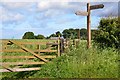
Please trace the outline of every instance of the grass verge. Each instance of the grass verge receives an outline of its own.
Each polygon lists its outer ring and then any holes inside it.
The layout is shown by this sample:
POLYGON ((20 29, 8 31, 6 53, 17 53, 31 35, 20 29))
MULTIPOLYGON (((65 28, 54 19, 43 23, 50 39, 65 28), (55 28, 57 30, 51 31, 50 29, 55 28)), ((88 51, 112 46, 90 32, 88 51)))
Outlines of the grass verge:
POLYGON ((81 43, 78 47, 78 48, 71 47, 71 51, 70 49, 67 53, 62 54, 62 56, 57 58, 46 64, 42 66, 42 69, 38 71, 24 72, 7 73, 3 73, 3 79, 10 78, 118 78, 120 74, 119 72, 119 68, 118 63, 119 65, 118 56, 118 51, 115 51, 117 50, 113 48, 99 49, 96 47, 95 46, 89 49, 87 49, 85 43, 81 43))

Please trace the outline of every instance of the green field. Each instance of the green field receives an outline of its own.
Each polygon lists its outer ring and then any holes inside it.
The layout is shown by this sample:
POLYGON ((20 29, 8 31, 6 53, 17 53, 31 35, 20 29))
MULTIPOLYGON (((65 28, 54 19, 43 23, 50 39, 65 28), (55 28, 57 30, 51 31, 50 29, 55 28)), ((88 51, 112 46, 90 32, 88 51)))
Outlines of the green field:
MULTIPOLYGON (((118 54, 119 53, 116 49, 112 48, 99 49, 97 46, 93 45, 92 48, 88 49, 86 47, 86 41, 81 41, 78 47, 76 48, 73 47, 75 46, 70 46, 70 48, 65 52, 67 53, 63 53, 62 56, 59 57, 46 64, 41 67, 42 69, 38 71, 22 72, 16 72, 2 73, 2 78, 5 80, 8 78, 116 78, 120 77, 119 69, 118 54)), ((2 54, 4 54, 3 52, 2 54)))

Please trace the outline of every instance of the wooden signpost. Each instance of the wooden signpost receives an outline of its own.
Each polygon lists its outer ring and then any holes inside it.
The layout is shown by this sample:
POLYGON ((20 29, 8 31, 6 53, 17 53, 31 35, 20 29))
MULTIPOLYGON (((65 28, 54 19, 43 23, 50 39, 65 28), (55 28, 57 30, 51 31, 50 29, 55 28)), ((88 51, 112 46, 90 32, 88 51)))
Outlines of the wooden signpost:
POLYGON ((74 13, 77 15, 87 16, 88 14, 88 12, 79 11, 79 12, 74 13))
POLYGON ((90 6, 90 10, 103 8, 105 6, 102 4, 98 4, 100 5, 94 5, 90 6))
POLYGON ((105 6, 103 4, 95 5, 90 6, 90 3, 87 3, 87 12, 81 12, 81 11, 74 13, 77 15, 87 16, 87 47, 90 48, 91 46, 91 31, 90 26, 91 22, 90 17, 90 11, 93 10, 103 8, 105 6))

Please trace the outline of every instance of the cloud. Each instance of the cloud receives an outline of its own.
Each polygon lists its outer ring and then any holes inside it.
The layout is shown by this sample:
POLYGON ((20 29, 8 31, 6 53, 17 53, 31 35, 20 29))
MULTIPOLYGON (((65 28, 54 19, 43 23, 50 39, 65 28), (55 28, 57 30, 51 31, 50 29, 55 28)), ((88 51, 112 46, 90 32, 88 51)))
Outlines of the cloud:
MULTIPOLYGON (((34 9, 33 11, 37 13, 35 14, 40 16, 35 17, 40 20, 40 19, 42 20, 46 19, 50 19, 54 18, 58 16, 70 14, 74 14, 77 11, 87 11, 86 6, 86 2, 75 2, 65 1, 67 2, 59 1, 43 1, 43 0, 37 3, 36 4, 36 12, 34 9)), ((102 3, 106 5, 105 6, 104 9, 92 11, 93 12, 92 15, 101 17, 112 14, 112 15, 116 16, 117 15, 118 7, 115 2, 114 4, 113 2, 111 3, 109 2, 105 3, 106 2, 102 3)), ((31 6, 35 3, 31 2, 33 3, 25 2, 13 2, 9 3, 10 2, 6 3, 3 3, 3 4, 6 8, 13 9, 17 9, 21 8, 24 9, 28 9, 28 13, 32 13, 30 12, 32 11, 31 6)), ((17 14, 13 14, 16 15, 17 18, 15 19, 19 18, 20 19, 22 18, 22 15, 19 13, 17 14), (18 16, 19 14, 19 17, 18 16)), ((7 18, 5 17, 8 17, 13 16, 7 11, 7 13, 9 13, 7 16, 3 16, 6 20, 7 18)), ((93 4, 99 4, 100 2, 99 3, 95 2, 90 3, 93 4)))
POLYGON ((68 2, 70 1, 66 2, 60 2, 62 1, 56 2, 45 1, 47 2, 43 1, 40 1, 42 2, 38 3, 37 8, 38 8, 38 12, 40 13, 44 13, 43 14, 42 16, 46 18, 56 17, 56 16, 68 14, 74 14, 75 12, 75 11, 79 10, 83 10, 85 6, 82 6, 83 5, 85 5, 85 3, 77 2, 79 3, 75 2, 68 2), (80 6, 81 4, 81 7, 80 6))
POLYGON ((24 19, 26 18, 24 17, 28 17, 24 14, 31 14, 34 10, 33 9, 33 5, 35 5, 35 3, 25 2, 2 2, 0 5, 0 15, 1 13, 0 19, 4 25, 4 23, 13 23, 14 21, 14 23, 22 21, 24 19))
MULTIPOLYGON (((23 38, 21 37, 25 34, 24 33, 29 31, 34 32, 35 35, 40 34, 42 34, 46 36, 50 34, 51 33, 52 35, 53 31, 52 29, 51 31, 51 29, 47 27, 48 28, 44 27, 37 27, 39 28, 34 27, 30 24, 28 22, 24 22, 24 23, 17 25, 15 26, 17 27, 11 28, 7 28, 3 27, 2 30, 3 35, 2 33, 2 35, 4 39, 8 39, 13 38, 18 39, 23 38)), ((13 25, 8 25, 11 26, 13 25)), ((0 37, 0 39, 1 39, 1 38, 0 37)))
MULTIPOLYGON (((117 17, 118 15, 118 3, 116 2, 104 2, 102 3, 96 3, 97 4, 104 4, 104 8, 102 9, 94 10, 92 11, 92 15, 102 17, 115 16, 117 17)), ((95 4, 95 3, 94 3, 94 4, 95 4)))
MULTIPOLYGON (((33 1, 32 3, 26 2, 13 2, 3 3, 0 8, 0 15, 1 13, 0 21, 4 22, 2 23, 4 28, 3 33, 5 36, 10 38, 13 35, 17 38, 21 36, 24 32, 28 31, 32 31, 37 34, 41 33, 39 34, 49 35, 54 32, 58 30, 62 30, 61 31, 66 28, 78 28, 86 27, 86 17, 84 16, 76 16, 75 13, 77 11, 87 11, 87 4, 84 2, 73 2, 65 1, 67 2, 58 1, 54 2, 48 1, 42 1, 38 2, 35 3, 33 1), (10 32, 11 36, 9 35, 7 36, 10 32)), ((117 3, 112 3, 108 2, 100 3, 94 2, 90 4, 92 5, 97 4, 103 4, 106 6, 102 9, 100 9, 91 11, 91 16, 92 20, 91 26, 96 26, 96 25, 101 17, 107 16, 112 13, 112 15, 117 15, 118 7, 117 3)))
MULTIPOLYGON (((62 2, 119 2, 119 0, 60 0, 62 2)), ((43 1, 47 1, 49 0, 1 0, 1 2, 38 2, 43 1)), ((50 0, 50 1, 59 2, 59 0, 50 0)))
POLYGON ((28 8, 34 3, 26 2, 4 2, 1 4, 7 8, 11 9, 15 9, 18 8, 16 9, 21 8, 28 8))
POLYGON ((38 9, 41 11, 52 9, 57 9, 55 10, 59 9, 57 10, 62 9, 64 10, 65 9, 71 8, 75 8, 77 6, 75 5, 70 4, 70 2, 60 2, 62 1, 56 2, 46 1, 42 1, 38 3, 38 9))
POLYGON ((23 19, 24 16, 23 15, 19 13, 15 13, 10 11, 3 7, 0 7, 0 15, 1 13, 0 21, 4 22, 2 23, 7 22, 20 21, 22 19, 23 19))
POLYGON ((18 13, 14 14, 8 13, 10 14, 5 14, 7 15, 3 14, 2 16, 2 20, 3 22, 7 22, 20 21, 22 18, 23 20, 23 15, 22 15, 18 13))
POLYGON ((51 2, 47 1, 48 2, 44 1, 40 1, 42 2, 38 3, 37 7, 38 7, 40 11, 41 11, 51 8, 51 4, 52 6, 51 2))
MULTIPOLYGON (((61 2, 63 1, 55 2, 46 1, 42 1, 37 4, 38 12, 41 13, 42 13, 42 17, 39 19, 46 19, 50 18, 50 19, 58 16, 65 15, 73 14, 77 11, 87 11, 87 3, 85 2, 68 2, 70 1, 66 2, 61 2)), ((92 11, 92 16, 104 17, 107 16, 111 15, 112 16, 118 16, 118 3, 116 2, 92 2, 91 5, 100 4, 104 4, 105 7, 103 9, 99 9, 97 11, 97 9, 92 11)))

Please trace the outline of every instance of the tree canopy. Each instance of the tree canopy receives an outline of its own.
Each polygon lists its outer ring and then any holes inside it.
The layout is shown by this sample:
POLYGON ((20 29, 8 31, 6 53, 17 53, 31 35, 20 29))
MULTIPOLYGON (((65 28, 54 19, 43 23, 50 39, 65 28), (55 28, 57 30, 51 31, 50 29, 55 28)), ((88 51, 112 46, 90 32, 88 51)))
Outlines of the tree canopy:
POLYGON ((118 22, 118 18, 102 18, 99 25, 98 29, 99 29, 97 33, 98 33, 95 38, 95 40, 98 44, 99 42, 99 45, 104 47, 105 46, 110 47, 114 47, 119 48, 120 46, 120 23, 118 22))
POLYGON ((35 36, 35 39, 45 39, 44 35, 38 34, 40 35, 35 36))
POLYGON ((22 39, 34 39, 35 37, 33 32, 27 32, 23 35, 22 39))
MULTIPOLYGON (((25 39, 46 39, 44 38, 49 39, 51 37, 60 37, 58 36, 63 37, 66 39, 77 39, 78 30, 80 29, 75 29, 71 28, 69 29, 64 29, 62 32, 62 33, 59 31, 56 32, 47 37, 44 37, 44 35, 38 34, 39 35, 34 35, 34 33, 32 32, 26 32, 22 38, 25 39)), ((87 29, 83 28, 81 29, 80 30, 80 39, 85 40, 87 39, 87 29)), ((97 30, 91 30, 92 34, 92 39, 94 39, 97 32, 97 30)))
POLYGON ((33 34, 35 33, 31 32, 27 32, 23 35, 22 39, 45 39, 44 35, 38 34, 37 36, 33 34))

